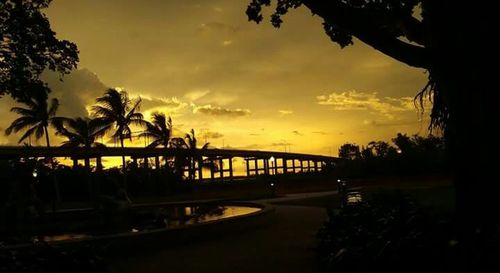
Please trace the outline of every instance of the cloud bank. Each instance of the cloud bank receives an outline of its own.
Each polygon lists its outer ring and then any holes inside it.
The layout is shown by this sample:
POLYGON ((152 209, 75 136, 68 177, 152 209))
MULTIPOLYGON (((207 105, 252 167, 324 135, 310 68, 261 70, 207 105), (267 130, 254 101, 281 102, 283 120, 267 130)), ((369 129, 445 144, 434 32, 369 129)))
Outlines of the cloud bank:
POLYGON ((335 92, 325 95, 320 95, 316 97, 318 104, 330 106, 335 110, 342 111, 368 111, 373 113, 377 113, 392 119, 394 118, 396 113, 411 111, 417 111, 412 97, 402 97, 398 98, 385 96, 385 97, 379 96, 377 92, 361 92, 353 90, 354 91, 340 92, 335 92))

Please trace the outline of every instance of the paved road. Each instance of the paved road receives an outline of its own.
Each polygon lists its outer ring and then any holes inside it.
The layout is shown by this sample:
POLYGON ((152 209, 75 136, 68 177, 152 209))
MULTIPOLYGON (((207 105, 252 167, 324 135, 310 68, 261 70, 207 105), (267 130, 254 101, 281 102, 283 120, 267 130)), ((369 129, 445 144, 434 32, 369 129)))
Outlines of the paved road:
POLYGON ((276 203, 288 201, 298 200, 312 198, 327 196, 334 195, 338 194, 338 191, 325 191, 321 192, 314 192, 304 193, 288 194, 284 196, 280 197, 273 198, 267 199, 263 199, 255 200, 255 202, 270 203, 276 203))
POLYGON ((278 273, 282 272, 291 273, 297 272, 304 273, 317 272, 314 249, 315 243, 315 234, 322 224, 326 217, 324 209, 314 207, 288 206, 276 205, 274 214, 258 219, 264 225, 252 230, 247 229, 239 233, 228 234, 218 238, 179 246, 133 257, 124 257, 110 261, 115 272, 138 272, 142 273, 165 272, 187 273, 216 272, 247 273, 269 272, 278 273))

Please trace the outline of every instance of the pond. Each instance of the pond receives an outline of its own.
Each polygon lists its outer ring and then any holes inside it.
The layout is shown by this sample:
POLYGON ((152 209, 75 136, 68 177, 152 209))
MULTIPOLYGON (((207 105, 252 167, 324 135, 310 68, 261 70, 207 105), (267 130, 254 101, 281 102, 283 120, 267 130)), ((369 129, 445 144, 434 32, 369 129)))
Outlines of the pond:
POLYGON ((157 230, 181 229, 186 227, 208 223, 228 218, 254 214, 262 210, 260 207, 256 207, 233 205, 201 204, 200 205, 178 206, 164 206, 135 208, 130 212, 125 215, 112 217, 106 220, 106 227, 102 229, 97 229, 93 228, 85 232, 84 226, 70 232, 55 232, 35 235, 31 237, 32 242, 55 242, 76 241, 117 234, 131 234, 157 230))

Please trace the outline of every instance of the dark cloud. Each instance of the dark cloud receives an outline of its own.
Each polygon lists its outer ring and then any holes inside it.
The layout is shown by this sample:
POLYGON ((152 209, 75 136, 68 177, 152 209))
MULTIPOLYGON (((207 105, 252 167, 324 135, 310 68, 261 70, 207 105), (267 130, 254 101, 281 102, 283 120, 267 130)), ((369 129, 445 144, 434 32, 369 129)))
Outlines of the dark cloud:
POLYGON ((221 116, 230 116, 234 117, 243 116, 249 115, 251 113, 250 110, 246 109, 231 109, 225 108, 218 106, 213 106, 209 104, 210 105, 203 105, 201 106, 193 105, 193 113, 198 113, 210 115, 221 116))
POLYGON ((207 131, 203 131, 200 133, 200 137, 203 138, 214 139, 218 139, 224 137, 224 135, 222 133, 213 131, 205 130, 207 131))
POLYGON ((59 116, 76 117, 87 116, 86 106, 94 103, 96 98, 103 95, 105 91, 109 88, 100 80, 96 74, 87 69, 82 69, 71 72, 73 73, 65 76, 61 82, 58 75, 54 73, 46 73, 43 77, 49 85, 52 91, 50 95, 51 97, 59 98, 60 106, 58 112, 59 116))
POLYGON ((298 136, 302 136, 304 135, 300 132, 296 130, 292 131, 293 134, 298 136))
POLYGON ((278 142, 276 143, 272 143, 268 146, 274 147, 279 146, 289 146, 293 145, 292 143, 284 142, 278 142))

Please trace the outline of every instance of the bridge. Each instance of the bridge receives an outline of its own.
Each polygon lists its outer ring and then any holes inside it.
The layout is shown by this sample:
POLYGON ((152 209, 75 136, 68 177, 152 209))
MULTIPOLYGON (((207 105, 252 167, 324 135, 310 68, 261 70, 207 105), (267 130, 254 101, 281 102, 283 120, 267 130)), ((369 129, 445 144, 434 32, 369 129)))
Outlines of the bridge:
POLYGON ((184 169, 190 178, 200 180, 206 179, 202 170, 204 166, 213 166, 208 168, 210 172, 210 179, 222 179, 227 178, 232 180, 234 176, 233 158, 242 158, 245 162, 246 177, 256 176, 261 174, 270 175, 303 173, 308 172, 319 172, 325 168, 341 160, 341 159, 327 156, 284 152, 228 149, 190 149, 168 148, 146 148, 132 147, 120 148, 116 147, 94 148, 72 147, 44 147, 22 146, 0 146, 0 159, 39 158, 47 157, 56 158, 70 158, 73 162, 73 166, 77 166, 80 160, 95 160, 96 171, 103 170, 102 157, 129 157, 136 166, 147 168, 160 169, 165 162, 159 158, 184 158, 186 163, 184 169))

